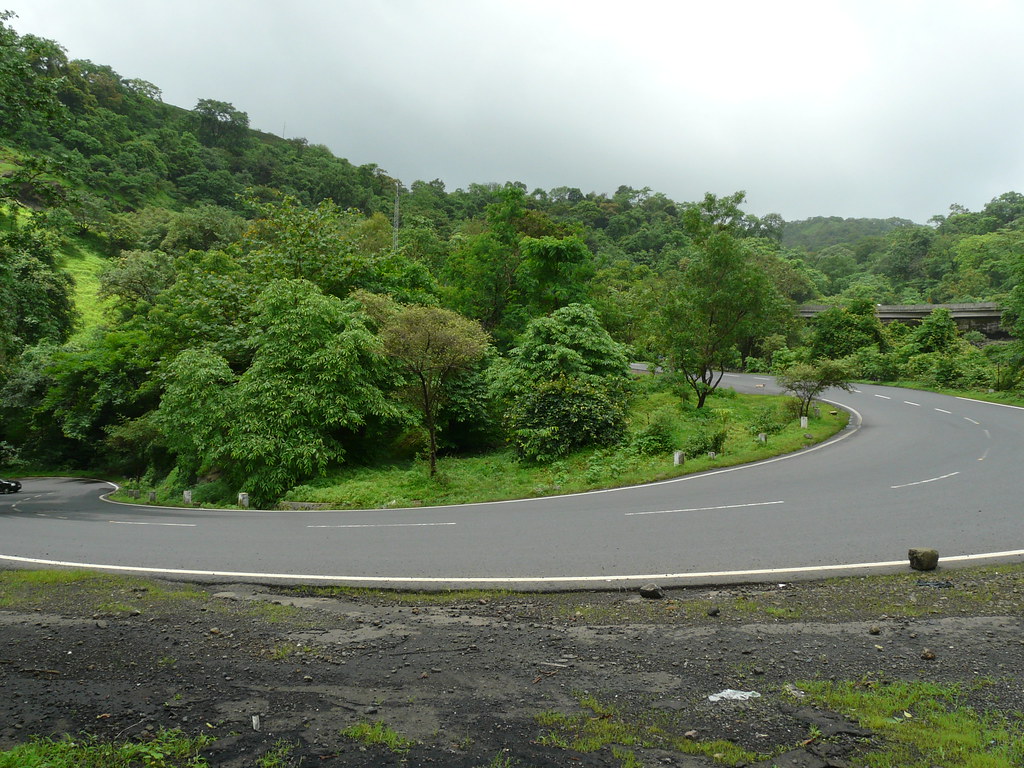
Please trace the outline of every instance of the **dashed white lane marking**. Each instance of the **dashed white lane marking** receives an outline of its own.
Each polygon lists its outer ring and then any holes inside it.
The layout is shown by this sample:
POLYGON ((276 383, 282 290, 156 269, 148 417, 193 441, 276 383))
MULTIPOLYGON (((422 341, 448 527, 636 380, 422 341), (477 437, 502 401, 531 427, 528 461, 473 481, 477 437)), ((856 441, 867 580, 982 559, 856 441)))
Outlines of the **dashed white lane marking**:
POLYGON ((951 414, 953 412, 944 409, 938 408, 934 408, 935 411, 947 414, 951 414))
POLYGON ((752 377, 755 379, 762 380, 771 380, 770 377, 756 376, 752 377))
POLYGON ((899 485, 889 486, 893 489, 896 489, 919 485, 933 482, 951 477, 959 474, 959 471, 955 471, 944 475, 920 481, 899 485))
POLYGON ((905 404, 916 407, 920 407, 922 406, 918 403, 913 402, 909 401, 903 401, 905 404))
MULTIPOLYGON (((252 578, 297 581, 372 583, 384 585, 403 584, 441 585, 446 584, 515 584, 596 583, 632 582, 658 579, 697 580, 760 576, 807 574, 852 570, 906 567, 906 560, 771 568, 724 571, 586 576, 478 577, 392 577, 243 572, 176 569, 136 566, 124 566, 39 559, 0 554, 0 560, 53 567, 68 567, 127 572, 227 578, 252 578)), ((1024 550, 1007 551, 950 556, 943 556, 942 563, 948 563, 1024 556, 1024 550)))
POLYGON ((117 521, 109 520, 109 524, 133 525, 148 526, 182 527, 196 527, 196 524, 170 523, 131 521, 117 521))
POLYGON ((853 393, 859 394, 863 392, 862 391, 857 389, 851 389, 850 391, 853 393))
POLYGON ((385 528, 410 527, 455 526, 456 522, 431 522, 429 523, 406 523, 384 524, 350 524, 328 525, 306 525, 307 528, 323 529, 324 528, 385 528))
POLYGON ((984 429, 983 431, 986 437, 986 438, 991 439, 991 435, 988 429, 984 429))
POLYGON ((677 513, 720 510, 783 504, 785 501, 769 501, 762 502, 715 506, 696 508, 649 511, 624 513, 625 516, 632 516, 655 515, 677 513))
POLYGON ((892 398, 891 397, 883 395, 877 394, 875 394, 874 397, 882 399, 890 400, 892 398))
POLYGON ((964 417, 964 419, 973 424, 978 425, 981 423, 968 417, 964 417))
POLYGON ((986 449, 982 456, 980 457, 979 457, 978 461, 984 461, 987 457, 989 454, 990 450, 991 449, 987 448, 986 449))

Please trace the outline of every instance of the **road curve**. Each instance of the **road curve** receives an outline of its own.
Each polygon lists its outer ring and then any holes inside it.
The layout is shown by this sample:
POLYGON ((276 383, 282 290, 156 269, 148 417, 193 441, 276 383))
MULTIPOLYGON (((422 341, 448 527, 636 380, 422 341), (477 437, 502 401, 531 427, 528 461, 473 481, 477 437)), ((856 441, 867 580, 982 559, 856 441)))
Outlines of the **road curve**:
MULTIPOLYGON (((646 581, 669 584, 778 580, 903 567, 909 546, 938 548, 945 563, 1024 559, 1024 527, 1020 513, 1024 479, 1019 460, 1024 446, 1024 409, 910 390, 859 384, 852 393, 833 391, 827 399, 853 412, 851 426, 831 441, 798 454, 648 485, 568 496, 459 506, 357 511, 232 511, 121 505, 100 500, 108 484, 70 479, 26 479, 22 493, 0 497, 0 567, 67 566, 149 573, 196 580, 260 580, 428 588, 483 586, 525 588, 627 587, 646 581)), ((731 376, 725 382, 744 391, 771 391, 774 383, 765 377, 731 376)))

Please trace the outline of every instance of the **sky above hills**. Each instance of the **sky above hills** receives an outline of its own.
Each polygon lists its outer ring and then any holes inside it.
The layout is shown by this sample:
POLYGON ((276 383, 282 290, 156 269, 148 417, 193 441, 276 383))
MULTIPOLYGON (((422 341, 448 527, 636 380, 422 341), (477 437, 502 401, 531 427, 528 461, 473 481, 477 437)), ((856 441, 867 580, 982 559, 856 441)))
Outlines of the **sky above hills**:
POLYGON ((922 223, 957 202, 975 211, 1006 190, 1024 191, 1024 103, 1020 86, 1024 69, 1024 4, 1013 0, 906 0, 677 2, 576 0, 232 0, 0 0, 0 7, 15 11, 14 29, 61 42, 70 56, 110 65, 125 78, 143 78, 162 88, 164 101, 191 109, 201 97, 226 101, 248 113, 253 127, 323 145, 356 164, 375 163, 404 182, 440 178, 450 190, 476 182, 523 181, 529 189, 565 186, 612 194, 619 185, 651 188, 680 201, 745 189, 751 213, 780 212, 788 221, 819 215, 908 218, 922 223))

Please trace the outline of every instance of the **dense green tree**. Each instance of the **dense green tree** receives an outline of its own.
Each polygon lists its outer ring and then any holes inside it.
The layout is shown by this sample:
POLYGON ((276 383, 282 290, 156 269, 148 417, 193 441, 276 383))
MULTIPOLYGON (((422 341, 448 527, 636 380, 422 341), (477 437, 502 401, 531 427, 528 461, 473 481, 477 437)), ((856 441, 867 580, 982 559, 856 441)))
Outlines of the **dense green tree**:
POLYGON ((438 412, 450 395, 450 384, 485 356, 489 343, 488 336, 479 324, 442 307, 402 306, 388 313, 381 326, 380 335, 386 354, 395 360, 411 380, 410 390, 411 398, 420 412, 428 435, 429 465, 431 478, 436 474, 438 421, 438 412))
POLYGON ((628 382, 628 357, 626 347, 615 342, 601 326, 593 309, 587 305, 573 304, 530 322, 519 341, 504 360, 496 362, 491 369, 492 389, 506 411, 506 429, 508 438, 521 456, 534 460, 547 461, 587 445, 615 443, 624 435, 628 382))
POLYGON ((735 215, 709 217, 702 213, 704 232, 699 243, 676 272, 667 275, 658 312, 658 341, 670 368, 680 373, 697 397, 697 407, 703 407, 707 396, 717 388, 726 368, 739 362, 739 346, 747 340, 759 338, 772 330, 776 315, 783 306, 777 290, 768 276, 749 256, 741 241, 728 231, 735 215))
POLYGON ((874 345, 883 350, 886 346, 886 337, 882 326, 875 313, 874 304, 866 300, 852 301, 846 306, 833 306, 813 318, 810 345, 810 353, 814 359, 838 359, 854 353, 860 349, 874 345))

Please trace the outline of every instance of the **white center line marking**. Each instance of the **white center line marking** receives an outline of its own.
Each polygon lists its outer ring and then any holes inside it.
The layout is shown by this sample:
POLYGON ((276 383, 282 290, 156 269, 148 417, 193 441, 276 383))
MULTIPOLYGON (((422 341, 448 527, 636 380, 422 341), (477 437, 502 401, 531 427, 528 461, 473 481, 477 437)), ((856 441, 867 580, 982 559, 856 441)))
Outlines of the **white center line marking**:
POLYGON ((708 511, 751 507, 782 504, 785 501, 771 501, 767 502, 763 502, 740 504, 715 506, 696 508, 665 510, 624 513, 627 516, 656 515, 660 514, 681 513, 703 511, 708 511))
POLYGON ((934 408, 934 410, 943 413, 947 414, 951 414, 953 412, 944 409, 938 408, 934 408))
POLYGON ((851 389, 852 394, 853 393, 857 393, 857 394, 861 393, 861 390, 855 389, 851 389))
POLYGON ((973 424, 978 425, 981 423, 968 417, 963 418, 973 424))
POLYGON ((877 398, 886 399, 888 400, 892 398, 891 397, 879 394, 877 394, 873 395, 877 398))
POLYGON ((381 528, 404 527, 420 527, 443 526, 455 526, 456 522, 434 522, 432 523, 413 523, 391 524, 354 524, 332 525, 306 525, 307 528, 321 529, 324 528, 381 528))
POLYGON ((986 438, 991 439, 991 435, 988 429, 984 429, 983 431, 986 437, 986 438))
POLYGON ((183 527, 196 527, 196 524, 166 523, 131 521, 110 521, 107 521, 111 524, 136 525, 149 526, 183 527))
POLYGON ((770 380, 770 377, 756 376, 752 377, 755 379, 762 380, 770 380))
POLYGON ((980 461, 984 461, 987 457, 989 454, 990 449, 988 448, 987 447, 983 455, 977 460, 980 461))
POLYGON ((917 403, 909 401, 903 401, 905 404, 916 407, 921 407, 921 405, 917 403))
POLYGON ((891 489, 896 489, 919 485, 933 482, 939 480, 948 478, 960 473, 957 471, 948 474, 924 480, 900 485, 895 485, 891 486, 891 489))

